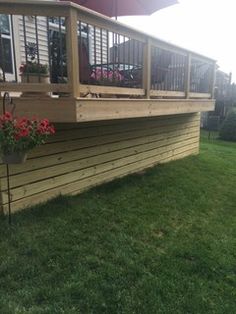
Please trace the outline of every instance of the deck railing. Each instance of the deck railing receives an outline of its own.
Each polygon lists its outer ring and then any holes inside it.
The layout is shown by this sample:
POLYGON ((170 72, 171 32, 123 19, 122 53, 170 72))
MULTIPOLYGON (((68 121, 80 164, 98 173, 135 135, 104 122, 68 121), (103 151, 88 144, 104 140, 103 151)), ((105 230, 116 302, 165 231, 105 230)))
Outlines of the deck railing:
POLYGON ((44 92, 53 97, 69 96, 74 98, 83 97, 89 94, 99 97, 105 97, 112 95, 123 97, 153 98, 157 97, 184 98, 213 98, 215 73, 215 61, 195 53, 160 40, 131 28, 111 19, 79 6, 67 2, 12 0, 0 0, 0 91, 8 91, 26 95, 44 92))

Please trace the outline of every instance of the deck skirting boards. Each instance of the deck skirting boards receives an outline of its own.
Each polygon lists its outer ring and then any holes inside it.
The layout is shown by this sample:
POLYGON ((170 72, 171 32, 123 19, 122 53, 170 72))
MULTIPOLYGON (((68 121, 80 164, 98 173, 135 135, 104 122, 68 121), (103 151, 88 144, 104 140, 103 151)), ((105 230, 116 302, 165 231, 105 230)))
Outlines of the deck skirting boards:
MULTIPOLYGON (((130 119, 72 124, 56 124, 57 133, 48 143, 30 152, 27 162, 22 165, 10 165, 10 176, 12 207, 12 211, 15 212, 23 208, 46 201, 61 194, 77 194, 91 187, 144 169, 155 165, 198 153, 199 147, 200 115, 196 113, 190 113, 158 117, 130 119)), ((0 195, 1 209, 7 214, 7 191, 6 166, 0 163, 0 195)))

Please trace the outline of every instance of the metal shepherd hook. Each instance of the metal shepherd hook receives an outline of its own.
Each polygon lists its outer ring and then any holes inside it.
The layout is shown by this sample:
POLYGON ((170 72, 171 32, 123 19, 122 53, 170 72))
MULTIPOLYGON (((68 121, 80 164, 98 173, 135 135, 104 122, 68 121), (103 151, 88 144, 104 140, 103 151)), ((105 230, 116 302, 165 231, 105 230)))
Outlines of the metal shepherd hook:
MULTIPOLYGON (((8 221, 10 225, 11 223, 11 202, 10 185, 10 179, 9 168, 9 164, 6 164, 7 180, 8 199, 8 221)), ((4 115, 6 112, 6 106, 9 105, 13 105, 12 113, 14 111, 15 107, 13 103, 13 99, 11 98, 9 93, 7 92, 5 92, 3 97, 3 101, 2 105, 3 113, 4 115)))

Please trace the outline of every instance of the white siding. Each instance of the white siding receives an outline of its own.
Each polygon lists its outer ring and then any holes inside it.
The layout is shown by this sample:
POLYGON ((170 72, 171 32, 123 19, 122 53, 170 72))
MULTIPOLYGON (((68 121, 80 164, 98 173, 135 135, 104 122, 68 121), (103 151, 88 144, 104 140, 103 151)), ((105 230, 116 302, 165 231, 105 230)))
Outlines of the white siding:
MULTIPOLYGON (((48 64, 49 63, 48 56, 48 48, 47 27, 47 22, 46 17, 37 17, 38 39, 39 53, 40 63, 44 64, 48 64)), ((33 17, 26 17, 25 19, 26 35, 26 44, 36 43, 36 35, 35 18, 33 17)), ((20 58, 21 62, 25 62, 25 43, 24 34, 23 19, 20 15, 19 20, 19 28, 20 50, 20 58)))
POLYGON ((91 26, 89 29, 89 38, 90 58, 90 64, 94 64, 107 63, 108 61, 108 53, 107 55, 108 47, 108 40, 107 31, 103 29, 102 30, 102 35, 101 33, 101 29, 97 27, 94 35, 94 27, 91 26), (102 52, 102 57, 101 54, 101 50, 102 52), (96 55, 95 53, 96 50, 96 55))

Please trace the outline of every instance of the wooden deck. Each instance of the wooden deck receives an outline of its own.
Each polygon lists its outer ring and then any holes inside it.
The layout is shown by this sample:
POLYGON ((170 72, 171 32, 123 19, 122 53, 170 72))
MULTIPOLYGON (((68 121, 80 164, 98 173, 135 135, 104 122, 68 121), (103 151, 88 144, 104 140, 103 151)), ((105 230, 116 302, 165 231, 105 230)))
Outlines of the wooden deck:
MULTIPOLYGON (((61 194, 75 194, 96 185, 152 166, 198 153, 199 149, 200 112, 214 110, 214 86, 216 65, 214 60, 168 43, 126 26, 114 20, 69 2, 55 2, 35 0, 0 0, 0 17, 3 21, 0 31, 0 103, 4 92, 9 92, 13 99, 14 106, 7 106, 6 110, 13 110, 13 115, 30 117, 46 118, 55 123, 56 135, 46 144, 31 151, 25 164, 10 166, 10 178, 12 209, 14 211, 42 202, 61 194), (30 62, 36 65, 48 65, 48 81, 43 83, 42 73, 34 74, 33 78, 28 72, 22 75, 19 71, 20 64, 26 64, 28 69, 30 62)), ((0 209, 7 213, 7 189, 6 166, 0 162, 0 209)))
POLYGON ((0 74, 3 78, 0 82, 0 95, 7 91, 15 97, 16 113, 20 115, 35 115, 39 117, 47 117, 54 122, 79 122, 112 119, 166 115, 214 110, 214 104, 213 96, 215 73, 215 61, 198 54, 165 42, 133 29, 113 20, 74 4, 66 2, 55 2, 15 0, 0 0, 0 14, 5 14, 9 19, 9 31, 0 30, 0 53, 2 57, 0 74), (29 62, 48 65, 49 83, 40 83, 41 75, 32 83, 29 74, 22 82, 22 76, 19 72, 20 65, 29 62), (12 53, 12 63, 10 71, 5 48, 11 43, 12 53), (44 97, 46 92, 48 96, 44 97))
POLYGON ((69 99, 59 99, 35 100, 20 97, 13 100, 16 105, 15 114, 18 115, 22 115, 30 117, 35 116, 42 118, 46 117, 52 121, 58 123, 66 122, 69 123, 94 121, 111 120, 136 118, 161 116, 200 112, 214 110, 214 101, 210 99, 209 100, 203 99, 151 99, 147 100, 143 99, 115 99, 105 98, 91 99, 87 98, 69 99))

